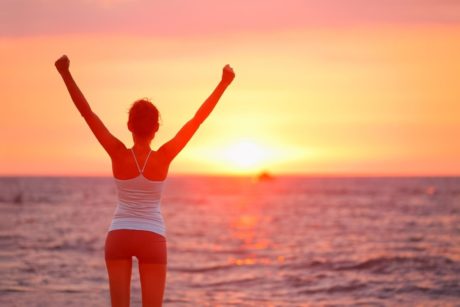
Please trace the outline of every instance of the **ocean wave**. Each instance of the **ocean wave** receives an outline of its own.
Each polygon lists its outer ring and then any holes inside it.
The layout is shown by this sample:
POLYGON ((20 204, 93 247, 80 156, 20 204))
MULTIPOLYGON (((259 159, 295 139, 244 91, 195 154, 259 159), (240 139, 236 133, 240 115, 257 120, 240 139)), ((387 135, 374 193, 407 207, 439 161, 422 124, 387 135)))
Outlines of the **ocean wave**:
POLYGON ((416 285, 407 285, 393 289, 393 292, 400 294, 411 294, 413 295, 424 294, 435 297, 446 296, 456 297, 460 297, 460 285, 456 284, 454 285, 443 285, 439 287, 431 287, 416 285))
POLYGON ((398 270, 422 270, 427 271, 448 270, 458 272, 460 273, 460 263, 444 256, 407 257, 399 256, 391 257, 383 256, 358 262, 346 261, 325 261, 315 260, 304 263, 292 264, 287 264, 283 267, 294 269, 317 269, 335 271, 369 271, 373 273, 391 273, 398 270))
POLYGON ((365 294, 369 298, 378 298, 376 299, 387 298, 396 295, 403 295, 416 297, 421 295, 434 298, 445 297, 443 298, 449 297, 456 298, 460 297, 460 286, 457 284, 449 286, 444 285, 436 286, 425 286, 417 284, 410 284, 410 282, 398 283, 383 286, 370 283, 366 283, 355 281, 350 281, 352 282, 322 287, 314 287, 300 290, 296 293, 299 295, 331 295, 338 294, 343 295, 355 292, 354 296, 358 295, 356 292, 365 294))
POLYGON ((335 294, 345 292, 349 292, 359 290, 363 290, 369 286, 365 283, 359 282, 352 282, 348 284, 339 285, 335 285, 330 287, 323 287, 310 289, 306 289, 299 291, 299 294, 307 295, 323 293, 328 294, 335 294))
POLYGON ((9 286, 11 287, 6 287, 1 289, 0 293, 17 292, 27 292, 34 291, 33 289, 29 287, 19 286, 9 286))
POLYGON ((203 283, 195 284, 194 287, 203 288, 210 288, 223 287, 234 286, 238 286, 238 287, 246 285, 259 283, 261 280, 265 280, 264 278, 258 277, 247 277, 243 278, 239 278, 221 281, 212 282, 208 283, 203 283))
POLYGON ((24 196, 22 192, 15 193, 17 194, 10 193, 7 195, 0 195, 0 204, 7 205, 15 204, 19 205, 24 203, 24 196))
POLYGON ((460 264, 446 257, 440 256, 412 257, 407 257, 398 256, 394 257, 380 257, 367 260, 353 264, 340 264, 335 267, 334 270, 368 270, 377 273, 388 273, 395 270, 414 269, 432 270, 445 269, 447 265, 451 268, 458 267, 455 269, 460 270, 460 264))
POLYGON ((230 269, 234 267, 234 265, 228 264, 224 264, 220 265, 216 265, 203 267, 190 268, 192 267, 172 267, 167 270, 178 272, 187 273, 200 273, 216 271, 221 270, 226 270, 230 269))

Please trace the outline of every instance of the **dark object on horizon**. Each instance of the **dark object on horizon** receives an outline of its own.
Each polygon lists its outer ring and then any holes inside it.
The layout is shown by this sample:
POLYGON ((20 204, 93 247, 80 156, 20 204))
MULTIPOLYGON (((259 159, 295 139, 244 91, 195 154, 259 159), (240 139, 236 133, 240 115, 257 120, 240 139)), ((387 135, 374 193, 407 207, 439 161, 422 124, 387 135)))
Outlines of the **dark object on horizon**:
POLYGON ((23 202, 23 196, 21 192, 20 192, 14 197, 13 202, 16 204, 22 204, 23 202))
POLYGON ((265 171, 261 172, 257 177, 258 181, 266 181, 273 180, 274 178, 269 172, 265 171))

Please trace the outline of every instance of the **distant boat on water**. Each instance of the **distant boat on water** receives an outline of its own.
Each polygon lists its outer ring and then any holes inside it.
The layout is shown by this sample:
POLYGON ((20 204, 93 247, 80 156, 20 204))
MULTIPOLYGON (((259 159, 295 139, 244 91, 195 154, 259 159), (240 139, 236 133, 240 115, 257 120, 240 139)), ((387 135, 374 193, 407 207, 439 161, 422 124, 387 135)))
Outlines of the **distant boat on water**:
POLYGON ((272 175, 268 172, 266 171, 264 171, 260 173, 257 176, 257 180, 260 181, 269 181, 274 179, 273 175, 272 175))

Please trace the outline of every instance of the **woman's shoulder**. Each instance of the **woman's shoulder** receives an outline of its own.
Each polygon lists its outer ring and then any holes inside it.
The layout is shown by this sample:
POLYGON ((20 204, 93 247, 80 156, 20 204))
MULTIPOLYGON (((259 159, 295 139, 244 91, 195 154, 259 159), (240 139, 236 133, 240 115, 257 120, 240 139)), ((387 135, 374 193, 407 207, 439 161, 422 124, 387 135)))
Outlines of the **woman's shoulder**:
MULTIPOLYGON (((123 151, 118 155, 112 159, 112 168, 113 176, 116 178, 126 179, 133 178, 139 175, 139 170, 137 166, 130 148, 127 148, 123 153, 123 151)), ((144 170, 143 175, 147 179, 156 181, 165 179, 168 173, 169 168, 169 164, 162 156, 158 151, 152 150, 150 154, 144 170)), ((141 159, 140 165, 141 164, 145 163, 145 157, 141 159)), ((139 167, 142 168, 142 165, 139 167)))

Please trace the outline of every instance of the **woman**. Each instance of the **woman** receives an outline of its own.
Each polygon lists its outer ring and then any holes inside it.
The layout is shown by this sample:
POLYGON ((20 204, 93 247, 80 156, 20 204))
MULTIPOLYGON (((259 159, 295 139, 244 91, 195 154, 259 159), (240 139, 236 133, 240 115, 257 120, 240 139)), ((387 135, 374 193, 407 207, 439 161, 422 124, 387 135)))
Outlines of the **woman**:
POLYGON ((155 151, 149 147, 159 127, 158 119, 159 113, 155 106, 147 100, 138 100, 132 106, 129 113, 128 128, 132 134, 134 144, 133 148, 128 148, 119 140, 111 134, 91 108, 75 82, 69 70, 70 60, 64 55, 56 61, 55 65, 65 84, 75 105, 100 143, 111 158, 113 174, 118 192, 118 205, 108 232, 105 244, 105 257, 109 280, 112 306, 129 306, 132 257, 138 257, 142 294, 142 306, 161 306, 165 287, 167 255, 164 223, 160 208, 160 202, 163 183, 167 176, 170 163, 184 147, 195 133, 201 124, 209 115, 228 86, 233 80, 235 75, 232 68, 227 64, 223 69, 222 79, 210 96, 202 105, 191 120, 186 123, 175 136, 155 151))

